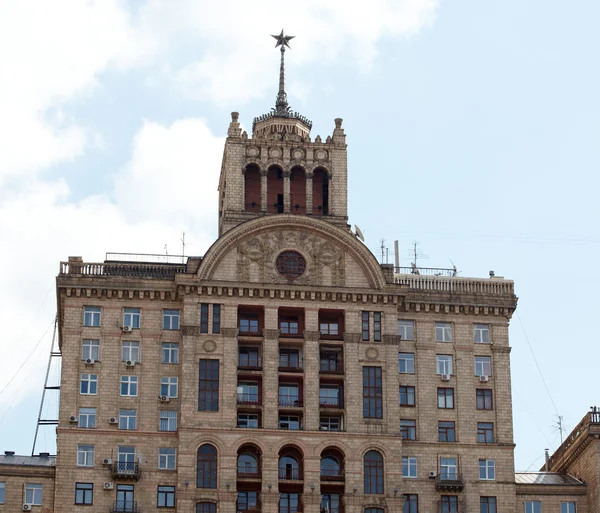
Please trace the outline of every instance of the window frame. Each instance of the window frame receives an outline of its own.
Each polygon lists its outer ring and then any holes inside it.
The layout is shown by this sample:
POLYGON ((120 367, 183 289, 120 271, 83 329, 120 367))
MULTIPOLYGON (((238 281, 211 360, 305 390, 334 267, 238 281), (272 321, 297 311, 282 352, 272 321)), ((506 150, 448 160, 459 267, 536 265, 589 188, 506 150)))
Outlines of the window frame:
POLYGON ((140 329, 141 325, 141 308, 131 307, 124 307, 123 310, 123 326, 128 326, 132 329, 140 329))
POLYGON ((162 376, 160 383, 160 396, 166 396, 172 399, 178 398, 178 394, 179 386, 178 377, 168 376, 162 376))
POLYGON ((243 429, 256 429, 260 428, 260 417, 258 413, 237 412, 236 423, 236 427, 243 429), (240 417, 245 417, 245 421, 246 425, 241 425, 240 421, 240 417), (250 423, 254 423, 255 420, 256 425, 249 425, 250 423), (255 419, 250 417, 256 417, 255 419))
POLYGON ((200 334, 208 334, 209 330, 209 303, 200 303, 200 334))
POLYGON ((418 478, 418 462, 417 457, 409 456, 402 456, 402 478, 418 478))
POLYGON ((76 466, 78 467, 93 468, 95 463, 95 446, 91 444, 77 444, 77 451, 76 466))
POLYGON ((75 492, 74 505, 93 505, 93 483, 75 482, 75 492), (81 494, 77 493, 81 491, 81 494))
POLYGON ((373 340, 376 342, 380 342, 382 339, 382 312, 373 312, 373 340))
POLYGON ((378 419, 383 419, 383 384, 382 367, 378 366, 363 366, 362 372, 363 376, 363 418, 378 419))
POLYGON ((440 476, 442 479, 455 480, 458 478, 458 461, 456 457, 451 457, 441 456, 439 460, 440 462, 440 476), (455 469, 452 472, 451 469, 455 469))
POLYGON ((98 391, 98 375, 89 373, 82 373, 80 376, 80 395, 97 395, 98 391), (85 382, 87 391, 83 391, 85 382))
POLYGON ((441 442, 451 443, 457 441, 456 434, 456 426, 455 421, 438 420, 438 441, 441 442))
POLYGON ((196 487, 203 489, 217 489, 218 471, 218 451, 212 444, 206 443, 199 447, 197 451, 197 460, 196 464, 197 474, 196 487), (208 452, 201 453, 201 450, 206 447, 208 452))
POLYGON ((37 483, 25 483, 25 503, 34 505, 39 506, 43 505, 43 484, 37 483))
POLYGON ((212 334, 220 334, 221 328, 221 304, 213 304, 212 307, 213 311, 212 320, 212 334))
POLYGON ((93 407, 80 407, 78 414, 78 428, 87 429, 92 429, 96 428, 97 422, 97 408, 93 407), (93 417, 93 425, 90 425, 90 421, 93 417), (82 422, 82 418, 86 418, 85 422, 82 422), (85 412, 82 410, 91 410, 85 412))
POLYGON ((120 386, 120 397, 138 397, 138 389, 139 381, 138 376, 134 375, 121 375, 120 386))
POLYGON ((84 314, 83 327, 101 327, 101 320, 102 308, 98 306, 84 306, 84 314))
POLYGON ((100 361, 100 339, 82 339, 82 361, 89 359, 96 361, 100 361))
POLYGON ((477 422, 477 442, 480 443, 490 444, 495 442, 494 437, 494 423, 490 422, 477 422))
POLYGON ((157 508, 176 508, 176 487, 171 485, 157 485, 157 508))
POLYGON ((118 430, 137 430, 137 410, 133 409, 119 409, 119 419, 118 430))
POLYGON ((398 365, 399 373, 404 374, 415 374, 415 353, 399 352, 398 355, 398 365), (406 370, 402 370, 403 364, 402 362, 406 362, 404 364, 406 370), (409 356, 410 354, 410 358, 404 358, 404 356, 409 356), (407 369, 412 368, 412 371, 407 369))
POLYGON ((418 513, 418 494, 404 494, 404 502, 403 513, 418 513))
POLYGON ((560 505, 560 513, 577 513, 577 502, 575 501, 567 501, 565 502, 561 502, 560 505))
POLYGON ((399 397, 400 397, 399 401, 400 406, 405 407, 416 407, 416 398, 415 400, 416 395, 415 386, 399 385, 399 397), (403 402, 403 398, 406 400, 403 402))
POLYGON ((161 364, 179 364, 179 343, 169 342, 161 342, 161 364))
POLYGON ((398 319, 397 322, 398 331, 398 335, 401 337, 401 341, 415 341, 415 320, 410 320, 398 319))
POLYGON ((138 363, 141 362, 141 345, 139 341, 122 340, 121 343, 121 361, 124 362, 130 361, 134 363, 138 363))
POLYGON ((159 410, 159 432, 176 432, 178 428, 177 423, 177 410, 159 410), (167 429, 162 429, 164 425, 167 429))
POLYGON ((220 367, 220 360, 214 359, 199 359, 199 386, 198 411, 211 412, 215 412, 219 411, 220 367), (205 376, 203 379, 203 372, 205 376))
POLYGON ((474 343, 485 344, 489 344, 491 339, 490 336, 490 324, 473 323, 473 337, 474 343))
POLYGON ((177 449, 169 447, 159 447, 159 455, 158 470, 176 470, 177 466, 177 449))
POLYGON ((367 495, 377 495, 384 494, 385 486, 384 482, 385 470, 383 454, 376 450, 370 450, 363 456, 364 493, 367 495))
POLYGON ((496 472, 495 465, 495 459, 478 459, 479 475, 479 480, 486 481, 495 481, 496 477, 495 476, 496 472))
POLYGON ((452 376, 454 371, 453 366, 453 355, 443 354, 436 354, 436 375, 448 375, 452 376), (444 369, 448 372, 441 372, 442 369, 444 369))
POLYGON ((480 496, 480 513, 497 513, 497 500, 496 496, 480 496))
POLYGON ((542 502, 540 501, 524 501, 524 509, 525 513, 542 513, 542 502))
POLYGON ((450 387, 437 387, 437 401, 438 409, 454 409, 454 388, 450 387))
POLYGON ((370 316, 368 311, 362 311, 361 314, 361 325, 362 341, 369 341, 370 339, 370 316))
POLYGON ((6 482, 4 481, 0 481, 0 504, 5 504, 6 486, 6 482))
POLYGON ((489 411, 493 410, 493 393, 492 389, 476 389, 476 409, 478 410, 489 411))
POLYGON ((435 342, 449 343, 453 342, 453 326, 451 322, 435 322, 435 342))
POLYGON ((492 376, 491 367, 492 364, 490 356, 474 356, 475 376, 492 376), (485 371, 487 365, 487 374, 485 371))
POLYGON ((163 309, 163 330, 170 331, 176 331, 180 330, 180 321, 181 311, 178 309, 163 309))
POLYGON ((404 419, 400 418, 400 433, 402 440, 411 441, 417 441, 416 430, 416 419, 404 419))

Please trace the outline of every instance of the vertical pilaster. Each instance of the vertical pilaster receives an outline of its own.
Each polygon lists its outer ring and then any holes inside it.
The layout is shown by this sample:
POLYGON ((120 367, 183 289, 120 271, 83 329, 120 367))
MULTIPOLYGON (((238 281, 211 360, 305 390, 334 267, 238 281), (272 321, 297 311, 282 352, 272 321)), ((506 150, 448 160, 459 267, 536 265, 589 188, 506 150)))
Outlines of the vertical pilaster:
MULTIPOLYGON (((267 308, 265 310, 265 324, 263 348, 263 427, 266 429, 278 429, 278 391, 279 387, 278 378, 279 348, 278 344, 279 332, 277 328, 277 318, 278 312, 277 308, 267 308)), ((277 485, 277 481, 271 484, 277 485)))
POLYGON ((283 172, 284 188, 283 187, 284 199, 284 213, 290 213, 290 180, 291 172, 288 170, 283 172))
POLYGON ((306 211, 307 215, 312 215, 313 211, 313 172, 306 172, 306 211))
POLYGON ((318 430, 319 424, 319 335, 318 331, 305 331, 304 362, 305 370, 304 383, 304 401, 305 409, 304 426, 306 430, 318 430))
POLYGON ((266 213, 267 211, 267 176, 268 170, 264 169, 260 171, 261 177, 261 212, 266 213))

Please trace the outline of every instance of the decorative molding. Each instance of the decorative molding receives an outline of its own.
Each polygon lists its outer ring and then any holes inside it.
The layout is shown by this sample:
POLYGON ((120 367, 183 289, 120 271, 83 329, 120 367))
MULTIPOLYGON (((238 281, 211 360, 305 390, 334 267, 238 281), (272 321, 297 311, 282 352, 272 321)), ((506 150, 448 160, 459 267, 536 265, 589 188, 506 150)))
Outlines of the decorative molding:
POLYGON ((377 359, 379 355, 379 351, 375 348, 374 347, 370 347, 365 350, 365 355, 367 359, 371 360, 375 360, 377 359))
POLYGON ((361 339, 361 334, 359 333, 349 333, 345 332, 343 336, 344 341, 350 343, 359 343, 361 339))
POLYGON ((265 338, 270 339, 278 339, 280 334, 280 330, 276 329, 263 329, 265 338))
POLYGON ((199 336, 200 334, 200 330, 199 326, 193 325, 187 325, 181 327, 181 331, 183 336, 199 336))
POLYGON ((230 338, 234 338, 238 336, 239 329, 237 327, 235 328, 221 328, 221 332, 224 337, 230 338))
POLYGON ((202 345, 203 349, 207 352, 211 353, 215 351, 217 347, 217 343, 215 341, 211 340, 206 340, 202 345))
MULTIPOLYGON (((511 352, 512 348, 513 347, 507 346, 498 346, 494 344, 491 344, 492 352, 495 353, 505 353, 509 354, 511 352)), ((486 344, 482 344, 480 345, 484 345, 486 344)))
POLYGON ((399 335, 392 335, 384 334, 383 336, 383 340, 384 344, 389 345, 397 345, 402 341, 402 337, 399 335))
POLYGON ((318 331, 304 331, 304 337, 306 341, 318 341, 320 338, 320 332, 318 331))

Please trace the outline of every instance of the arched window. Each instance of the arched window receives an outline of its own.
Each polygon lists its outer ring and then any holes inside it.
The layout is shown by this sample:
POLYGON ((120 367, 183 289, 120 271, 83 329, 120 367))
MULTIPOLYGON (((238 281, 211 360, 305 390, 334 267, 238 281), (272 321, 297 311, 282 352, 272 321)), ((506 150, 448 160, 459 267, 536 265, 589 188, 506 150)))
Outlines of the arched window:
POLYGON ((364 513, 384 513, 384 509, 375 507, 368 507, 370 508, 365 508, 364 513))
POLYGON ((321 477, 326 479, 327 478, 335 478, 341 476, 341 467, 338 459, 332 456, 326 456, 321 458, 321 477))
POLYGON ((215 503, 205 502, 200 502, 202 503, 197 503, 196 508, 196 513, 216 513, 216 505, 215 503))
POLYGON ((254 164, 249 164, 246 168, 244 173, 245 187, 245 211, 250 212, 261 212, 261 179, 260 170, 258 166, 254 164))
POLYGON ((258 461, 255 455, 248 453, 244 453, 238 456, 238 466, 237 468, 238 476, 243 476, 250 477, 257 476, 259 472, 258 461))
POLYGON ((384 468, 382 455, 376 451, 370 451, 365 454, 364 461, 364 494, 384 494, 383 475, 384 468))
POLYGON ((299 472, 300 470, 300 466, 298 460, 293 456, 290 455, 280 456, 279 463, 279 476, 280 480, 299 480, 300 476, 299 472))
POLYGON ((324 168, 318 168, 314 170, 313 177, 313 215, 329 215, 329 180, 327 172, 324 168))
POLYGON ((268 171, 267 176, 267 212, 272 213, 283 213, 284 207, 283 176, 282 170, 276 166, 271 166, 268 171))
POLYGON ((197 488, 217 488, 217 452, 215 447, 209 444, 205 444, 198 449, 197 458, 197 488))
POLYGON ((290 180, 290 210, 292 214, 305 214, 307 210, 306 199, 306 177, 304 171, 301 167, 295 167, 291 169, 290 180))

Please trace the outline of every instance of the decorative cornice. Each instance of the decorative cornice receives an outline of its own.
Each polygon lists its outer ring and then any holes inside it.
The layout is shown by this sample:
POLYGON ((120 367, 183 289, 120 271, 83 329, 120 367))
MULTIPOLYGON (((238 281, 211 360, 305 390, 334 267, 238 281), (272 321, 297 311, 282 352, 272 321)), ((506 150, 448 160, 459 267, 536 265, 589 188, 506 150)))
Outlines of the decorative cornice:
POLYGON ((265 338, 270 339, 278 339, 280 334, 280 331, 276 329, 266 329, 265 328, 264 333, 265 338))
POLYGON ((200 331, 199 326, 193 325, 187 325, 183 326, 182 324, 181 331, 183 336, 198 336, 200 335, 200 331))
POLYGON ((402 341, 402 337, 399 335, 392 335, 384 334, 383 336, 383 340, 384 344, 389 345, 397 345, 402 341))
POLYGON ((320 332, 318 331, 304 331, 304 336, 305 340, 310 341, 318 341, 320 338, 320 332))
POLYGON ((238 336, 239 330, 236 326, 235 328, 221 328, 221 332, 224 337, 230 338, 234 338, 238 336))
POLYGON ((361 334, 359 333, 351 333, 345 332, 343 336, 344 341, 350 343, 359 343, 361 338, 361 334))
MULTIPOLYGON (((161 289, 146 289, 147 282, 143 283, 139 282, 139 286, 135 286, 130 283, 127 284, 127 288, 121 289, 111 288, 104 288, 100 286, 90 286, 86 287, 76 286, 70 286, 64 283, 57 286, 59 294, 63 294, 67 297, 89 297, 114 299, 143 299, 167 301, 175 300, 179 299, 177 291, 174 287, 173 281, 168 285, 171 290, 161 289)), ((105 280, 107 277, 98 276, 98 283, 102 284, 101 280, 105 280)), ((61 280, 69 280, 69 278, 60 277, 61 280)))
POLYGON ((492 344, 491 346, 493 354, 494 353, 505 353, 509 354, 511 352, 512 348, 513 347, 507 346, 499 346, 492 344))

